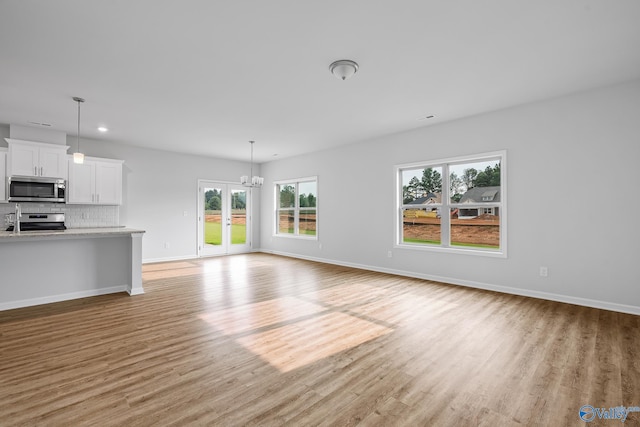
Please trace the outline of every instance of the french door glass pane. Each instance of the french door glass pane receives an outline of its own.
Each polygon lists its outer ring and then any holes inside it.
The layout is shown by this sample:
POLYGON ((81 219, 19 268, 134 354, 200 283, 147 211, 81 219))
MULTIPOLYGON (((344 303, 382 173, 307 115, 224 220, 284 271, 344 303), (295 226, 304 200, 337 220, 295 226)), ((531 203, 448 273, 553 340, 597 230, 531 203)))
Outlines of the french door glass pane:
POLYGON ((220 188, 205 188, 205 214, 204 231, 204 243, 212 245, 222 245, 222 218, 221 214, 222 200, 222 192, 220 188))
POLYGON ((247 190, 231 190, 231 244, 246 244, 247 239, 246 214, 246 208, 247 190))

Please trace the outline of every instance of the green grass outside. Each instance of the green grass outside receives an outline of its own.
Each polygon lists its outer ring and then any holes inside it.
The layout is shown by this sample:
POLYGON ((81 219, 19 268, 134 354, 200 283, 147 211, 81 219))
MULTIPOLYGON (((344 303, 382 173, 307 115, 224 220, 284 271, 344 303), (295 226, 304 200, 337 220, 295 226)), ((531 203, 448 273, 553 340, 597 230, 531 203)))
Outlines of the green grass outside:
MULTIPOLYGON (((299 235, 308 235, 315 236, 316 234, 316 230, 300 230, 299 233, 299 235)), ((290 228, 285 231, 286 230, 280 229, 280 231, 278 232, 285 234, 293 234, 294 232, 293 228, 290 228)))
MULTIPOLYGON (((205 222, 205 236, 204 240, 206 244, 217 245, 221 245, 222 241, 222 228, 220 223, 212 222, 205 222)), ((246 244, 246 225, 236 224, 231 224, 231 244, 246 244)))
POLYGON ((430 240, 426 240, 411 238, 404 238, 403 241, 405 243, 414 243, 427 244, 431 244, 440 245, 441 242, 440 241, 430 240))
POLYGON ((499 246, 497 245, 477 244, 469 243, 453 243, 450 245, 454 246, 473 247, 483 248, 494 249, 499 249, 499 246))

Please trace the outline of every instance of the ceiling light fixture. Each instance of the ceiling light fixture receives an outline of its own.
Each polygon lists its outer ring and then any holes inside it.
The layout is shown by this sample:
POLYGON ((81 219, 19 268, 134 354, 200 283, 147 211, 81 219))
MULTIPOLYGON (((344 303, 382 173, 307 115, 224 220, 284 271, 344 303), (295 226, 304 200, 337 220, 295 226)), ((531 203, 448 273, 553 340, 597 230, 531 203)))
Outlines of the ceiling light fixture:
POLYGON ((84 154, 80 152, 80 104, 86 101, 82 98, 78 97, 73 97, 73 99, 78 105, 78 121, 77 126, 78 124, 77 131, 77 152, 73 152, 73 159, 74 163, 79 164, 84 164, 84 154))
POLYGON ((108 128, 104 127, 105 126, 101 126, 97 128, 98 131, 104 133, 108 131, 108 128))
POLYGON ((359 65, 355 61, 349 60, 339 60, 332 63, 329 67, 330 72, 339 79, 343 80, 343 81, 353 76, 359 69, 359 65))
POLYGON ((240 177, 240 183, 247 187, 262 187, 264 182, 264 178, 259 176, 253 176, 253 148, 255 141, 249 141, 251 145, 251 167, 250 172, 251 180, 249 183, 249 177, 245 175, 240 177))

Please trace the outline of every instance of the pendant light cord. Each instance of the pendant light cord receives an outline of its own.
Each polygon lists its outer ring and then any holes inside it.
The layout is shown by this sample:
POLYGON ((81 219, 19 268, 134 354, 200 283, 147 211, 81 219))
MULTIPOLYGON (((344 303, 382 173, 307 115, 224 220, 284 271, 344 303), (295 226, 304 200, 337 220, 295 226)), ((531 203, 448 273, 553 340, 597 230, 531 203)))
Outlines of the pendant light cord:
POLYGON ((78 114, 77 133, 77 149, 79 153, 80 151, 80 105, 81 101, 79 100, 77 100, 78 106, 78 114))
POLYGON ((77 102, 78 106, 78 113, 77 134, 77 143, 78 153, 80 153, 80 104, 84 102, 86 100, 85 99, 78 97, 73 97, 73 100, 77 102))
POLYGON ((250 179, 253 180, 253 151, 254 141, 250 141, 251 147, 251 157, 250 174, 250 179))

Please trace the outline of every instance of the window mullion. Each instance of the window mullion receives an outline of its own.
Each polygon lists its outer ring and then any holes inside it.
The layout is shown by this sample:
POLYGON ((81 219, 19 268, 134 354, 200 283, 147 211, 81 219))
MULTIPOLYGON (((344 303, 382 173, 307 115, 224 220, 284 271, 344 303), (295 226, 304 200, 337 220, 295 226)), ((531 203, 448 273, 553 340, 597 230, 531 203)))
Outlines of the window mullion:
POLYGON ((294 198, 294 235, 298 235, 300 234, 299 225, 300 209, 299 190, 299 183, 297 182, 295 183, 294 198))
POLYGON ((441 195, 442 202, 441 213, 441 245, 444 247, 451 247, 451 242, 450 211, 450 201, 449 190, 450 186, 449 165, 445 163, 442 167, 443 173, 441 195))

